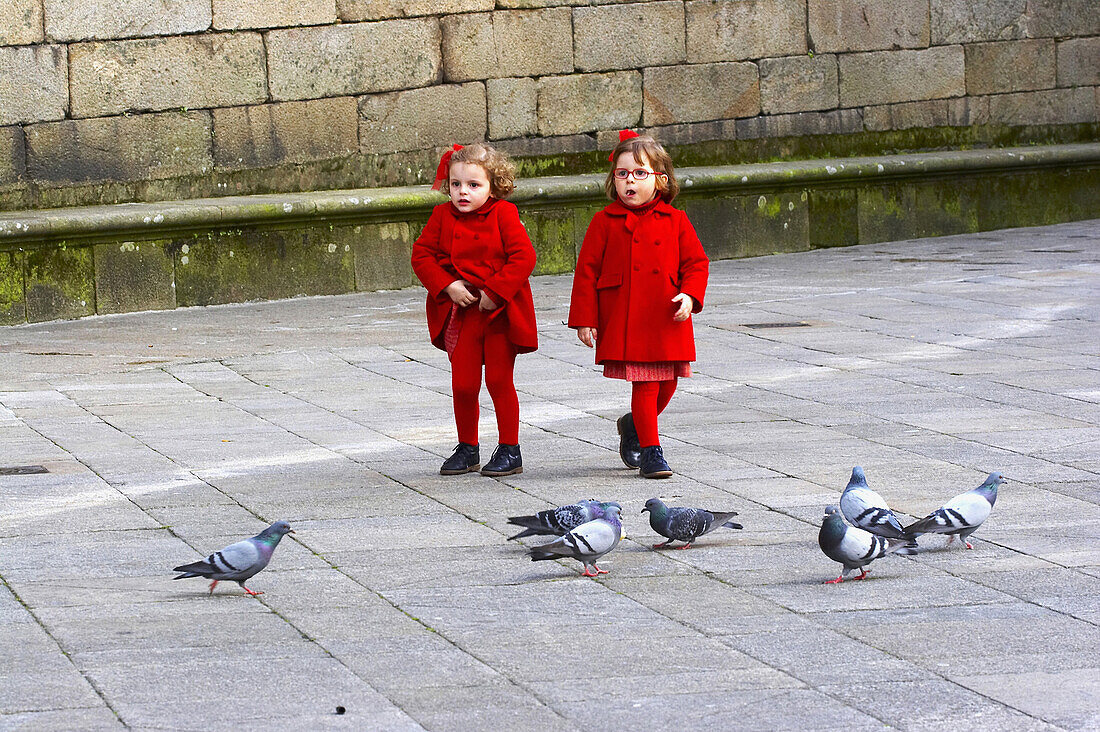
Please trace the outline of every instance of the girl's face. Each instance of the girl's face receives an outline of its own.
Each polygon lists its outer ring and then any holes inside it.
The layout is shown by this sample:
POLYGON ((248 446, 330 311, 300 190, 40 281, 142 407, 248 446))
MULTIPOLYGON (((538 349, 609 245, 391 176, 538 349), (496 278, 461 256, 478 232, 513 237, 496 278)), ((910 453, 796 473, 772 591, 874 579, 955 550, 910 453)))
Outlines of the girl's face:
POLYGON ((629 207, 636 207, 644 205, 653 199, 658 189, 658 176, 654 172, 651 164, 646 156, 642 154, 644 162, 640 164, 636 161, 632 152, 628 150, 619 155, 615 162, 616 173, 614 177, 614 185, 620 201, 629 207), (645 170, 649 174, 642 180, 638 180, 632 172, 636 170, 645 170), (619 177, 624 169, 629 172, 624 179, 619 177))
POLYGON ((454 206, 461 212, 470 212, 479 209, 488 199, 490 195, 490 186, 487 172, 483 167, 475 163, 466 163, 461 162, 451 164, 449 172, 449 195, 454 206))

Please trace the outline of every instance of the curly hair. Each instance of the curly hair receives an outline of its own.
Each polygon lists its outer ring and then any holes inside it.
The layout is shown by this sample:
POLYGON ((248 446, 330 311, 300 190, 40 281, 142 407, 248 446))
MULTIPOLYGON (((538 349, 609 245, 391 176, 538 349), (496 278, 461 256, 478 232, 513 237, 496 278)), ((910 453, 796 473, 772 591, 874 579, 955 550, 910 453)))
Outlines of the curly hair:
MULTIPOLYGON (((514 164, 507 155, 484 143, 475 143, 454 152, 449 164, 462 163, 477 164, 485 170, 490 183, 490 194, 494 197, 500 199, 509 195, 515 189, 515 177, 516 169, 514 164)), ((449 175, 441 183, 440 190, 444 195, 449 195, 449 175)))
POLYGON ((678 195, 680 187, 675 178, 671 157, 662 145, 647 134, 620 141, 611 152, 611 168, 607 175, 604 187, 607 197, 615 201, 617 197, 614 180, 614 171, 617 160, 625 152, 632 152, 635 163, 642 165, 648 162, 655 172, 663 174, 668 178, 657 178, 657 189, 664 200, 669 203, 678 195))

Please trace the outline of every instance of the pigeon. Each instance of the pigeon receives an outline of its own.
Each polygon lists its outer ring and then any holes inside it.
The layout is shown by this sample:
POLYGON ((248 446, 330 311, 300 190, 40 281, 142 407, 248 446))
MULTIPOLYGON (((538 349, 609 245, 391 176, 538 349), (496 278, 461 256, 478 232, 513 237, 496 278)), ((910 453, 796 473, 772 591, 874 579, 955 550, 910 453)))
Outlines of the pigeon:
POLYGON ((212 580, 209 589, 211 594, 219 582, 225 580, 236 581, 251 597, 264 593, 251 590, 243 583, 267 566, 275 549, 285 534, 294 532, 286 521, 277 521, 254 537, 234 543, 210 555, 203 560, 175 567, 173 571, 183 572, 173 580, 196 577, 204 577, 212 580))
POLYGON ((576 559, 584 564, 583 576, 592 577, 608 573, 608 570, 600 569, 597 564, 598 560, 615 548, 621 540, 622 528, 620 517, 621 508, 617 504, 609 503, 604 511, 604 516, 582 524, 551 543, 528 549, 532 561, 540 561, 564 557, 570 557, 576 559))
POLYGON ((967 549, 974 548, 967 539, 989 516, 997 497, 998 487, 1006 481, 1000 473, 994 472, 978 487, 954 497, 941 507, 924 518, 906 527, 905 531, 914 536, 926 533, 938 533, 950 535, 946 545, 951 544, 957 536, 963 540, 967 549))
POLYGON ((860 568, 861 574, 853 579, 862 580, 867 576, 867 570, 863 568, 872 561, 889 553, 898 551, 907 545, 907 539, 891 539, 877 536, 860 528, 848 526, 841 515, 840 509, 836 506, 828 506, 825 510, 825 515, 819 534, 819 546, 825 555, 843 565, 842 574, 835 579, 825 582, 830 584, 843 582, 848 573, 860 568))
POLYGON ((593 499, 586 499, 573 504, 541 511, 533 515, 509 517, 507 523, 523 527, 524 530, 510 537, 509 540, 538 535, 546 535, 561 536, 584 523, 604 516, 605 509, 609 506, 615 506, 621 510, 621 505, 616 502, 600 502, 593 499))
POLYGON ((909 544, 898 552, 904 554, 913 553, 917 546, 915 539, 907 534, 893 512, 882 497, 868 486, 863 469, 857 466, 852 469, 851 477, 840 498, 839 505, 843 514, 851 524, 878 536, 895 539, 909 539, 909 544))
POLYGON ((678 507, 669 507, 658 498, 650 498, 641 512, 650 512, 650 524, 653 530, 667 538, 665 542, 653 545, 654 549, 664 548, 675 540, 685 542, 679 549, 688 549, 697 538, 720 527, 742 529, 743 525, 728 520, 739 514, 735 512, 713 512, 698 508, 678 507))

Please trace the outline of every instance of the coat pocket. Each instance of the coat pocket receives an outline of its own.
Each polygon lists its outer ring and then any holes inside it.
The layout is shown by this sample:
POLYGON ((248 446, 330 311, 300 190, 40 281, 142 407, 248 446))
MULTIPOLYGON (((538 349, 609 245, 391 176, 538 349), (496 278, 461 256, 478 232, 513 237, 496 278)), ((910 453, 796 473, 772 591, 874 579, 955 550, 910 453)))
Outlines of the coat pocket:
POLYGON ((617 272, 616 272, 602 274, 598 279, 596 285, 597 290, 620 286, 622 283, 622 274, 617 272))

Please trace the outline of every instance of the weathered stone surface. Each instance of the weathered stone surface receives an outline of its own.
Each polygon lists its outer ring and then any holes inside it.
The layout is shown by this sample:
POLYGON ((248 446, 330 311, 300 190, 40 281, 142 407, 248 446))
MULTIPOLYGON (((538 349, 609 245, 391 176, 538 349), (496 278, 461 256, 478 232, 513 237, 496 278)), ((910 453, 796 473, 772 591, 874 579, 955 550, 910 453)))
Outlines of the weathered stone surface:
POLYGON ((1055 42, 1051 39, 1040 39, 970 44, 965 46, 966 88, 968 94, 977 95, 1051 88, 1055 86, 1055 42))
POLYGON ((684 65, 644 69, 643 79, 644 107, 643 123, 648 126, 707 121, 755 116, 760 112, 761 92, 757 66, 751 63, 723 63, 684 65))
MULTIPOLYGON (((731 140, 736 139, 736 120, 718 120, 707 122, 679 124, 651 127, 645 131, 666 145, 685 145, 714 140, 731 140)), ((599 132, 598 140, 600 149, 611 150, 618 141, 617 131, 599 132)))
POLYGON ((437 19, 427 18, 271 31, 267 36, 268 67, 272 99, 292 100, 377 92, 430 85, 437 80, 440 69, 440 31, 437 19))
POLYGON ((264 28, 324 24, 336 22, 337 17, 336 0, 299 0, 295 2, 270 2, 270 0, 213 0, 213 28, 221 29, 264 28))
POLYGON ((63 119, 69 107, 68 93, 68 63, 66 47, 55 45, 0 48, 0 125, 63 119))
POLYGON ((24 251, 0 251, 0 325, 10 325, 25 322, 26 318, 24 287, 24 251))
POLYGON ((0 127, 0 185, 10 184, 18 180, 25 173, 26 167, 24 136, 22 128, 18 126, 0 127))
POLYGON ((534 79, 519 78, 517 79, 490 79, 486 83, 489 137, 493 139, 520 137, 538 134, 537 95, 538 84, 534 79))
MULTIPOLYGON (((431 15, 466 13, 493 10, 496 6, 493 0, 335 0, 340 19, 344 21, 360 21, 431 15)), ((543 7, 540 3, 533 7, 543 7)))
POLYGON ((486 105, 484 84, 474 82, 460 85, 445 85, 363 97, 359 103, 361 151, 371 153, 410 150, 483 140, 486 132, 486 105))
POLYGON ((659 1, 632 4, 579 8, 573 11, 573 30, 577 71, 600 71, 675 64, 685 61, 684 3, 659 1))
POLYGON ((443 63, 446 78, 452 82, 503 77, 537 76, 570 72, 573 68, 573 43, 569 8, 527 11, 507 11, 448 16, 442 19, 443 47, 443 63))
POLYGON ((812 248, 853 245, 859 243, 857 207, 857 191, 853 189, 831 188, 814 188, 809 191, 808 226, 809 243, 812 248))
POLYGON ((800 0, 689 0, 685 3, 687 56, 692 62, 732 61, 802 54, 807 51, 805 4, 800 0))
POLYGON ((43 24, 41 0, 0 0, 0 46, 36 43, 43 40, 43 24))
POLYGON ((966 126, 988 123, 989 101, 987 97, 961 97, 957 98, 912 102, 863 108, 864 124, 867 130, 878 131, 949 126, 966 126))
POLYGON ((677 199, 677 205, 685 210, 691 219, 709 256, 715 259, 722 259, 769 254, 777 249, 775 242, 782 241, 782 251, 802 251, 809 248, 808 231, 808 193, 792 191, 776 194, 706 198, 682 197, 677 199))
POLYGON ((1100 85, 1100 37, 1072 39, 1059 42, 1057 46, 1057 86, 1100 85))
POLYGON ((28 175, 34 180, 57 181, 142 180, 203 173, 212 169, 210 114, 206 112, 168 113, 65 121, 33 125, 26 128, 28 175))
POLYGON ((538 95, 538 126, 540 135, 559 135, 613 128, 617 129, 636 125, 641 118, 642 104, 642 75, 637 72, 619 72, 607 74, 590 74, 543 78, 539 80, 538 95))
POLYGON ((29 322, 77 318, 95 313, 95 301, 92 247, 71 248, 62 244, 30 250, 25 255, 26 316, 29 322))
POLYGON ((43 0, 45 12, 45 29, 47 37, 60 41, 72 41, 168 35, 208 30, 211 24, 211 6, 209 0, 117 0, 108 4, 91 0, 43 0))
POLYGON ((1064 0, 1028 0, 1028 37, 1051 37, 1088 36, 1100 34, 1100 4, 1093 2, 1076 2, 1064 0))
POLYGON ((347 293, 354 290, 354 268, 350 242, 318 243, 305 228, 288 230, 266 230, 226 231, 177 242, 173 247, 175 255, 176 297, 180 306, 201 305, 311 295, 347 293))
POLYGON ((132 111, 156 111, 177 108, 201 108, 260 103, 267 97, 264 73, 264 46, 260 35, 255 33, 234 33, 141 40, 96 42, 71 46, 72 116, 88 117, 132 111))
POLYGON ((380 224, 365 224, 352 227, 339 227, 334 233, 338 244, 350 242, 354 258, 355 286, 358 291, 371 291, 383 289, 400 289, 417 283, 411 267, 412 246, 424 223, 420 221, 412 222, 405 221, 380 224))
POLYGON ((809 32, 813 49, 817 52, 843 52, 928 47, 930 34, 929 25, 928 0, 808 0, 809 32))
POLYGON ((534 274, 553 274, 571 272, 575 268, 576 256, 575 242, 577 234, 572 210, 563 208, 551 209, 535 209, 526 206, 521 209, 521 218, 536 250, 537 258, 534 274))
POLYGON ((962 46, 946 46, 917 51, 888 51, 846 54, 839 57, 840 85, 840 106, 848 107, 960 96, 965 95, 965 68, 962 46))
POLYGON ((140 241, 136 242, 115 242, 96 245, 94 251, 95 284, 96 292, 96 310, 99 314, 171 309, 176 306, 173 282, 174 276, 174 261, 165 248, 166 242, 140 241))
POLYGON ((1045 125, 1096 122, 1098 113, 1093 90, 1087 86, 1070 89, 1058 89, 998 95, 989 97, 989 117, 991 122, 1012 125, 1045 125))
POLYGON ((1026 11, 1028 0, 973 0, 969 3, 956 0, 930 0, 931 38, 932 45, 940 45, 969 42, 1013 39, 1026 37, 1027 23, 1026 11))
POLYGON ((809 56, 799 56, 760 60, 759 65, 761 102, 763 111, 769 114, 822 110, 835 108, 838 104, 839 86, 836 56, 828 54, 809 56))
POLYGON ((843 109, 826 112, 807 112, 779 115, 768 115, 736 121, 736 135, 738 139, 749 139, 765 137, 778 137, 831 134, 849 134, 861 131, 863 124, 859 110, 851 109, 843 109))
MULTIPOLYGON (((514 157, 519 156, 556 156, 568 153, 590 152, 597 149, 597 142, 588 134, 573 134, 560 136, 515 138, 501 141, 494 146, 514 157)), ((553 168, 554 161, 544 159, 531 161, 531 175, 545 174, 553 168)), ((524 161, 519 161, 521 170, 524 161)))
POLYGON ((244 107, 235 107, 213 110, 214 142, 214 161, 220 168, 263 167, 286 162, 301 162, 342 157, 359 150, 358 129, 358 105, 355 97, 337 97, 325 99, 244 107))

